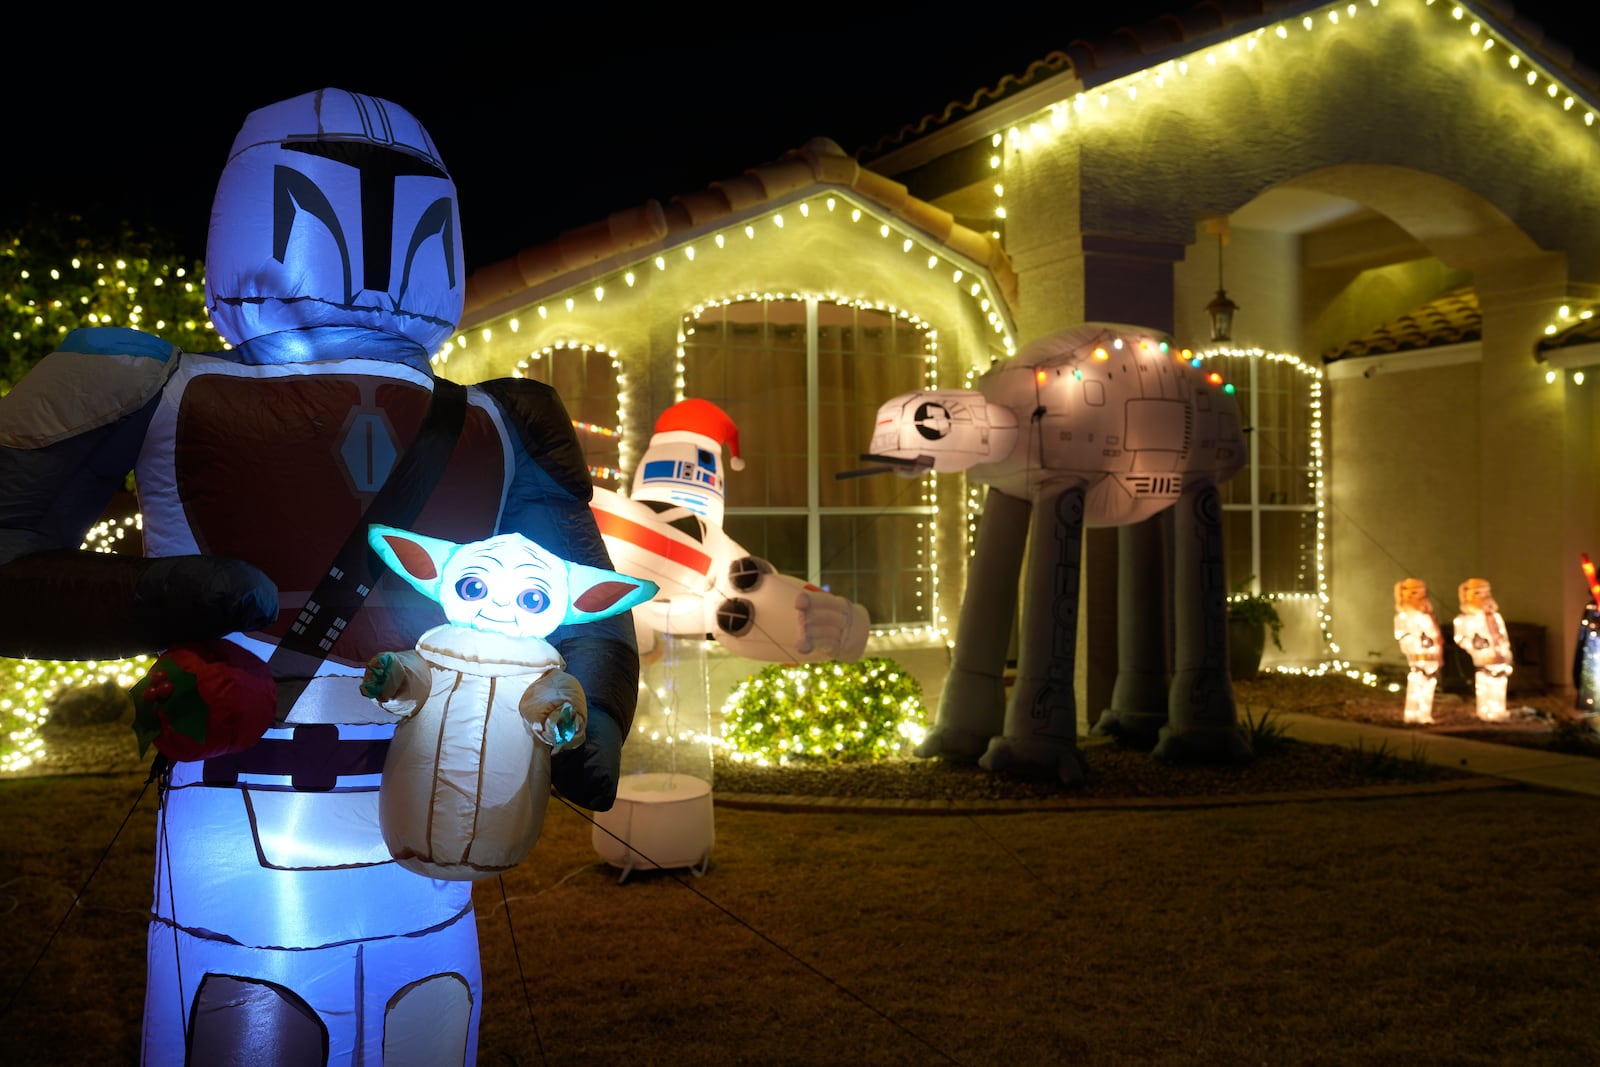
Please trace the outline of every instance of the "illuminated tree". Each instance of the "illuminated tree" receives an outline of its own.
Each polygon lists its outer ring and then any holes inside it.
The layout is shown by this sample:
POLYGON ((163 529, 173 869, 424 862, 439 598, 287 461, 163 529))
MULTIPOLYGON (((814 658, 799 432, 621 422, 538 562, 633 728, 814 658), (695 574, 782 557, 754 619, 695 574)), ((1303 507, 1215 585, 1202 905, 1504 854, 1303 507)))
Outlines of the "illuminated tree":
POLYGON ((99 229, 79 215, 38 219, 0 233, 0 337, 5 338, 4 361, 0 363, 0 396, 6 392, 73 329, 86 326, 124 326, 146 330, 192 352, 221 347, 204 309, 203 268, 199 260, 185 262, 167 237, 143 234, 126 224, 110 230, 99 229))
MULTIPOLYGON (((56 216, 36 211, 28 223, 0 232, 0 336, 5 342, 0 364, 0 396, 6 393, 74 328, 97 326, 133 327, 154 333, 186 350, 213 350, 221 346, 205 311, 202 263, 184 260, 166 236, 142 234, 130 226, 98 227, 78 215, 56 216)), ((112 662, 44 662, 0 658, 0 771, 26 766, 44 751, 37 730, 55 698, 67 690, 99 690, 108 701, 121 702, 121 691, 148 666, 148 657, 112 662)), ((114 502, 104 521, 88 534, 88 544, 102 551, 140 553, 134 501, 130 491, 114 502)))

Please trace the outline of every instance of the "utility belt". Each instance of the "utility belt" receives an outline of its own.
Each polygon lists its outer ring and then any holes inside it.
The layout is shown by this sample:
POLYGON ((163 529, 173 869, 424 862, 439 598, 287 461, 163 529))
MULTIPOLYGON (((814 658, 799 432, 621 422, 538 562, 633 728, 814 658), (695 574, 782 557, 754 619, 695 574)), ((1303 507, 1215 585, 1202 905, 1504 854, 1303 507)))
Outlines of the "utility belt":
POLYGON ((380 774, 388 751, 389 739, 341 739, 338 724, 308 724, 289 728, 289 737, 265 736, 246 750, 204 760, 201 782, 209 786, 238 786, 244 775, 249 786, 287 788, 297 792, 325 792, 340 788, 370 787, 370 783, 357 783, 349 779, 380 774), (260 781, 256 776, 266 776, 277 781, 260 781))
POLYGON ((378 709, 376 703, 359 695, 359 679, 347 676, 323 676, 306 683, 292 683, 297 696, 285 719, 281 719, 248 749, 174 767, 174 784, 275 789, 299 792, 376 789, 389 747, 394 719, 378 709), (382 721, 360 721, 369 716, 382 721))

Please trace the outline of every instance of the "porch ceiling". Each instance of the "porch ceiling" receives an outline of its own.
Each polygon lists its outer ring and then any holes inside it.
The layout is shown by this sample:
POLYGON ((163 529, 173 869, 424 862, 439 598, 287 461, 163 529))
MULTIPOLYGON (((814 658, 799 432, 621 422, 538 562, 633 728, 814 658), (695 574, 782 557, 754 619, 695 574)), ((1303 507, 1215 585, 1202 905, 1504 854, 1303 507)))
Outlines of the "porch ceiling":
POLYGON ((1324 353, 1322 357, 1324 363, 1333 363, 1340 360, 1426 349, 1481 340, 1481 314, 1475 289, 1467 285, 1447 292, 1406 314, 1324 353))

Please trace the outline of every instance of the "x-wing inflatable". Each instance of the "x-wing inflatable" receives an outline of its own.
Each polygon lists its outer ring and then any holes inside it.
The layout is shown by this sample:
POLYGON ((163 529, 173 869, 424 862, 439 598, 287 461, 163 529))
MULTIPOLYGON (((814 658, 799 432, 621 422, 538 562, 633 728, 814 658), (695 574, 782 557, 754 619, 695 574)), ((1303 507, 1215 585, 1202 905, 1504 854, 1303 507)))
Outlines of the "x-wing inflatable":
POLYGON ((728 445, 732 469, 743 469, 736 424, 719 406, 695 397, 673 405, 659 417, 648 448, 636 470, 630 496, 596 486, 591 507, 616 570, 655 582, 661 588, 657 597, 633 609, 640 651, 653 649, 656 634, 709 636, 735 655, 767 662, 812 662, 859 659, 864 650, 870 623, 866 608, 799 579, 776 572, 769 562, 751 554, 722 530, 725 494, 721 449, 728 445))

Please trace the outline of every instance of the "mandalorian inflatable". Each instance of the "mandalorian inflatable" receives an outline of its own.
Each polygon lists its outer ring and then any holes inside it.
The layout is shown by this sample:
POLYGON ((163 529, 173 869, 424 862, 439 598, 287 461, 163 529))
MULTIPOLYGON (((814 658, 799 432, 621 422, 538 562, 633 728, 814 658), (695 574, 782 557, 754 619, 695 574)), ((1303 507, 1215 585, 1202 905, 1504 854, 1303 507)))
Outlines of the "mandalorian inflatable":
MULTIPOLYGON (((365 540, 371 522, 458 542, 517 532, 576 564, 612 566, 588 505, 592 486, 567 412, 547 385, 508 378, 465 388, 433 377, 428 358, 458 324, 464 285, 456 189, 425 129, 400 106, 357 93, 324 88, 249 114, 227 158, 213 205, 207 252, 207 304, 226 350, 191 354, 134 329, 78 329, 0 402, 0 602, 29 607, 0 617, 0 655, 53 659, 120 657, 224 638, 268 664, 276 681, 276 720, 255 743, 165 766, 144 1026, 144 1063, 455 1064, 474 1062, 482 994, 470 882, 423 877, 395 863, 379 831, 378 796, 396 718, 360 692, 365 663, 378 652, 409 647, 444 619, 438 606, 379 563, 365 540), (76 546, 131 468, 144 518, 145 559, 80 552, 76 546)), ((627 616, 564 625, 548 637, 588 699, 587 741, 551 761, 554 789, 577 804, 599 811, 611 806, 637 691, 638 653, 627 616)))

